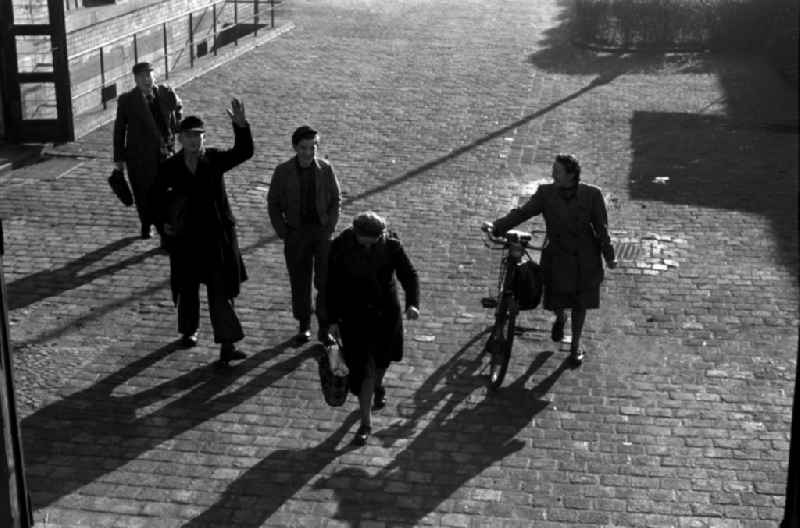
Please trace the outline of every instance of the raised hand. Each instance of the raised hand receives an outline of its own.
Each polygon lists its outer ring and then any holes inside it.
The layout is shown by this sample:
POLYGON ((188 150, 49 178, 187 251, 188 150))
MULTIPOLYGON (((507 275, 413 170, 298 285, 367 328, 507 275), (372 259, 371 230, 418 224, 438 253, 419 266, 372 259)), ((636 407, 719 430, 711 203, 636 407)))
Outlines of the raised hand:
POLYGON ((247 124, 244 105, 241 101, 235 98, 232 98, 231 103, 231 109, 225 109, 231 119, 233 124, 239 127, 246 126, 247 124))

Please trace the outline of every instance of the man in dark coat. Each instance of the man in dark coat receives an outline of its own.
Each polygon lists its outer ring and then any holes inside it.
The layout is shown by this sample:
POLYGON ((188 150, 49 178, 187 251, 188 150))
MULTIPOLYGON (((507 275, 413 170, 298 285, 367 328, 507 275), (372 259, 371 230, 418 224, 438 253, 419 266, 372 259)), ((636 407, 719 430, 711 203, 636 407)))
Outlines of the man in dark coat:
POLYGON ((317 292, 316 301, 316 313, 318 324, 318 338, 325 343, 329 341, 325 299, 328 253, 340 210, 340 187, 331 165, 324 160, 317 158, 318 132, 307 126, 301 126, 292 134, 292 144, 296 155, 276 168, 272 177, 267 197, 269 218, 276 233, 284 242, 284 253, 290 280, 293 316, 300 322, 296 341, 301 344, 310 340, 312 270, 314 286, 317 292))
POLYGON ((587 309, 599 308, 599 290, 604 274, 601 256, 605 259, 607 266, 612 269, 617 266, 607 227, 607 212, 601 191, 596 187, 580 183, 580 164, 573 155, 560 154, 556 157, 552 170, 553 184, 540 185, 530 200, 521 207, 514 209, 492 224, 493 235, 498 236, 536 215, 543 214, 546 226, 546 239, 541 257, 541 263, 544 273, 544 308, 555 312, 556 318, 551 331, 552 340, 559 342, 564 338, 565 309, 571 309, 572 334, 571 343, 571 357, 578 366, 583 362, 583 352, 579 345, 587 309))
POLYGON ((117 100, 117 111, 114 129, 113 154, 116 167, 122 171, 127 164, 128 174, 141 224, 141 238, 146 239, 151 237, 151 226, 154 222, 149 199, 151 190, 157 176, 159 163, 174 153, 175 136, 181 117, 182 105, 181 101, 173 89, 163 84, 157 84, 151 64, 146 62, 136 63, 133 69, 136 86, 128 92, 121 94, 117 100))
POLYGON ((181 122, 179 140, 183 149, 161 164, 155 194, 159 213, 159 221, 168 242, 167 249, 170 255, 170 275, 173 299, 178 309, 178 327, 184 346, 194 346, 197 342, 197 331, 199 324, 199 284, 206 284, 210 317, 214 333, 214 342, 221 344, 220 361, 225 362, 246 357, 233 346, 245 336, 234 308, 234 299, 240 293, 240 283, 248 279, 238 245, 234 219, 225 187, 224 173, 253 156, 253 141, 242 103, 233 98, 229 112, 233 125, 236 143, 230 150, 206 149, 204 145, 204 128, 202 120, 194 116, 187 117, 181 122))
POLYGON ((419 285, 417 273, 396 236, 386 233, 385 221, 372 211, 358 215, 354 220, 353 227, 345 230, 333 241, 330 253, 327 304, 331 335, 341 338, 342 354, 349 371, 350 391, 359 397, 361 413, 361 425, 353 441, 358 445, 364 445, 371 431, 371 409, 374 394, 374 409, 382 409, 386 403, 383 377, 391 361, 401 361, 403 356, 403 335, 402 312, 398 298, 395 276, 405 291, 405 314, 408 319, 417 319, 419 315, 419 285))

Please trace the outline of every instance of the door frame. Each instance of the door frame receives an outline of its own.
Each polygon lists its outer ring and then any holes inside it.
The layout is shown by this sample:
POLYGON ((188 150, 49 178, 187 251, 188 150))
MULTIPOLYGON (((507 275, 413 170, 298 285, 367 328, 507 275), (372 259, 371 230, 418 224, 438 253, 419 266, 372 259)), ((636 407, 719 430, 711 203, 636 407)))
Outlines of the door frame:
POLYGON ((49 20, 47 24, 15 24, 13 18, 13 4, 16 0, 3 0, 0 16, 3 41, 0 45, 3 51, 2 57, 4 104, 5 129, 7 138, 15 142, 62 142, 74 140, 74 130, 71 99, 71 89, 68 62, 65 17, 63 0, 47 0, 49 20), (48 72, 22 72, 18 71, 16 36, 49 36, 52 56, 52 70, 48 72), (52 84, 55 92, 56 112, 56 119, 24 119, 22 111, 22 93, 21 86, 26 83, 43 83, 52 84))

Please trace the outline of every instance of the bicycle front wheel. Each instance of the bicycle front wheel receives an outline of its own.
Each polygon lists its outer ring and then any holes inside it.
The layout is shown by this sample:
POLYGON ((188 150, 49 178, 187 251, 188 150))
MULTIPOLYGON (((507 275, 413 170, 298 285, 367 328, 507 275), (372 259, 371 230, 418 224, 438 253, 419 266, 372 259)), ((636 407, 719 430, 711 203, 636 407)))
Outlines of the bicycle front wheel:
POLYGON ((497 319, 492 334, 490 337, 491 347, 486 346, 491 355, 490 360, 489 387, 493 390, 497 390, 501 385, 506 375, 513 345, 515 330, 516 313, 507 311, 503 316, 497 319))

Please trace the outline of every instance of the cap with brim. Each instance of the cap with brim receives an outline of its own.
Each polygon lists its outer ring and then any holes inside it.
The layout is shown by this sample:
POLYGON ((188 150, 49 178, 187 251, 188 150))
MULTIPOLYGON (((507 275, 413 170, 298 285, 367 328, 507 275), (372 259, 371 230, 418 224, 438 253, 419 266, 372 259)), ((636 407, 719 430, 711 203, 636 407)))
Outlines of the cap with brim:
POLYGON ((203 133, 205 132, 204 125, 203 121, 199 118, 195 116, 188 116, 181 121, 179 128, 181 132, 190 132, 203 133))
POLYGON ((132 71, 134 75, 145 72, 153 71, 153 68, 150 62, 139 62, 134 65, 132 71))

